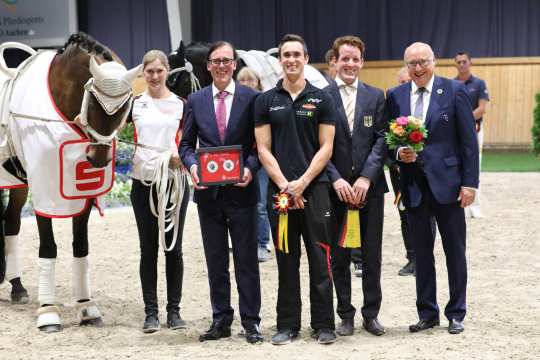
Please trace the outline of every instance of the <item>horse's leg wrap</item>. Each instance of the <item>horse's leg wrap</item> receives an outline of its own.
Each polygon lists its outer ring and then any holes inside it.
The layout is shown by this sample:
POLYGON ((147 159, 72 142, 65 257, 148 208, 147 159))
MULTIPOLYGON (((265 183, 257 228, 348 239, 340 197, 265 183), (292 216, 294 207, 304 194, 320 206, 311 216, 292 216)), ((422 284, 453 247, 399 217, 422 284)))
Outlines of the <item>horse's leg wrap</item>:
POLYGON ((90 287, 89 266, 88 257, 87 256, 83 257, 74 257, 72 265, 72 280, 73 294, 75 301, 85 300, 89 300, 91 298, 90 287))
POLYGON ((6 265, 6 272, 5 276, 7 281, 17 278, 21 277, 22 272, 21 271, 20 251, 20 247, 18 241, 18 235, 13 235, 11 236, 5 236, 5 243, 6 265))
POLYGON ((39 281, 38 298, 41 305, 55 305, 55 269, 56 259, 43 258, 39 258, 39 266, 40 270, 39 277, 39 281))
POLYGON ((62 330, 61 329, 62 326, 60 318, 58 306, 45 306, 38 308, 37 312, 38 318, 37 323, 37 327, 41 329, 41 328, 52 327, 57 330, 48 331, 50 332, 62 330))
POLYGON ((81 325, 86 325, 103 326, 101 319, 102 316, 94 301, 90 301, 91 297, 88 256, 83 257, 74 257, 73 259, 72 280, 73 292, 76 303, 77 317, 78 320, 81 325))

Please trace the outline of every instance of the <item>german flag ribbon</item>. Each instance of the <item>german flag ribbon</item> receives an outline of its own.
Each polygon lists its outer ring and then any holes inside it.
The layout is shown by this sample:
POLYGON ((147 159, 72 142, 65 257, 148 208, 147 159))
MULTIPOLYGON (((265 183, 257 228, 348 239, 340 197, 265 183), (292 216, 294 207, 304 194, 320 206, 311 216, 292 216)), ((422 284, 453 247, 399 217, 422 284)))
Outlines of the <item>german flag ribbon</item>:
POLYGON ((293 201, 291 195, 285 192, 281 192, 274 195, 273 194, 274 202, 273 208, 279 213, 279 218, 277 230, 277 249, 287 254, 289 253, 288 234, 288 210, 293 206, 293 201))
POLYGON ((360 208, 364 206, 364 204, 359 205, 361 206, 349 204, 347 206, 347 211, 344 216, 343 223, 340 234, 339 242, 338 243, 340 247, 347 248, 361 248, 360 216, 359 214, 360 208))

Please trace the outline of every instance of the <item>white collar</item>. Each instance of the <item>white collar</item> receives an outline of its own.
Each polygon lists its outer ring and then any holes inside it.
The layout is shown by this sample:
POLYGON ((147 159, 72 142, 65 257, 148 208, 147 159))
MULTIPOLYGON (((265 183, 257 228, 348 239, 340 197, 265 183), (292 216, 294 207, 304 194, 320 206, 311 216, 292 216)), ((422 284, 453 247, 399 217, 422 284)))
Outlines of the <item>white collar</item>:
MULTIPOLYGON (((433 86, 434 80, 434 74, 424 87, 426 89, 427 93, 431 94, 433 86)), ((413 80, 412 82, 411 80, 411 88, 412 94, 416 94, 418 89, 418 87, 413 80)))
MULTIPOLYGON (((225 91, 229 94, 234 95, 235 91, 235 82, 231 80, 227 87, 223 90, 225 91)), ((216 84, 212 83, 212 92, 214 99, 220 91, 215 85, 216 84)))
POLYGON ((350 85, 346 84, 339 76, 336 76, 335 80, 338 87, 339 88, 343 87, 341 86, 354 87, 356 90, 358 87, 358 82, 359 82, 358 78, 350 85))

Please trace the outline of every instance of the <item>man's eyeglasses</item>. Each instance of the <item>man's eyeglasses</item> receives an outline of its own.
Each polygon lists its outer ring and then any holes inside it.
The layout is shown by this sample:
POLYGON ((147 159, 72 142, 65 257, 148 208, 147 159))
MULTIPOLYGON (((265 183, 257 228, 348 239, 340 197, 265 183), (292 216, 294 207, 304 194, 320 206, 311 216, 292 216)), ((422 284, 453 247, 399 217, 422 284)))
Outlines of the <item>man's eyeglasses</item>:
POLYGON ((233 63, 234 59, 226 58, 222 58, 220 59, 209 59, 208 62, 209 63, 215 66, 220 66, 218 65, 222 64, 225 66, 227 66, 233 63))
POLYGON ((433 60, 434 59, 420 59, 422 60, 418 60, 407 62, 406 65, 407 65, 409 69, 415 69, 417 65, 419 65, 423 68, 429 65, 433 60))

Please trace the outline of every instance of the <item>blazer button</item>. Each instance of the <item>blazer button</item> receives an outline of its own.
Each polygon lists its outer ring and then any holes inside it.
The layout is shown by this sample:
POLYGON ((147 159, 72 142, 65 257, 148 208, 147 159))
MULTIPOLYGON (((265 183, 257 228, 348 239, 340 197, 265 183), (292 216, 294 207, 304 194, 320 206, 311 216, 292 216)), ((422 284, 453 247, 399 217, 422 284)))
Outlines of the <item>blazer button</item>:
POLYGON ((354 165, 353 167, 352 165, 352 171, 356 170, 355 169, 354 165))

